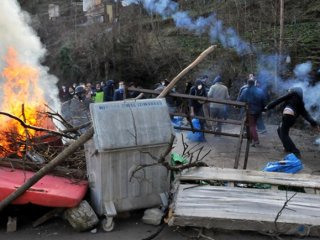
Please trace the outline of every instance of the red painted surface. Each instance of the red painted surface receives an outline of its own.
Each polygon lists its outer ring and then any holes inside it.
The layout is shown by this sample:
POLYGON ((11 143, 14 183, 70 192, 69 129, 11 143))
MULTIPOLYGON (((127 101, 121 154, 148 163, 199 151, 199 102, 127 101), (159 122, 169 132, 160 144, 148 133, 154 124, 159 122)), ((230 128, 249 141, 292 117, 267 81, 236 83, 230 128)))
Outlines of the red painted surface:
MULTIPOLYGON (((74 183, 69 179, 61 177, 46 175, 21 196, 14 201, 13 204, 25 204, 30 203, 43 206, 56 207, 75 207, 80 203, 84 196, 87 190, 88 186, 88 181, 78 181, 74 183)), ((30 178, 35 174, 33 172, 16 169, 12 169, 3 167, 0 167, 0 201, 1 201, 23 184, 30 178)))

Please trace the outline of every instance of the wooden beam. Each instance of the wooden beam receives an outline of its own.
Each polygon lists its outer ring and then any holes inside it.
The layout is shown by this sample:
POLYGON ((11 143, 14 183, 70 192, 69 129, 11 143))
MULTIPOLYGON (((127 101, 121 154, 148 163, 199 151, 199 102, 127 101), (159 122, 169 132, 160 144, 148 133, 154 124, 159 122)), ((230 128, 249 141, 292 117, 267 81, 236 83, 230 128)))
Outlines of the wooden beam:
POLYGON ((245 230, 277 234, 288 234, 304 236, 319 236, 320 231, 320 195, 300 193, 293 196, 294 192, 276 191, 260 189, 228 187, 181 184, 178 189, 173 204, 173 214, 168 223, 171 226, 188 226, 195 227, 216 228, 230 230, 245 230), (277 218, 280 211, 286 202, 288 208, 284 208, 279 217, 277 218), (291 197, 289 202, 286 200, 291 197))
MULTIPOLYGON (((198 100, 206 102, 218 103, 222 104, 231 105, 238 107, 246 107, 247 105, 246 103, 242 102, 235 101, 229 100, 216 100, 212 98, 197 96, 187 94, 175 93, 170 92, 167 95, 180 98, 189 99, 198 100)), ((159 95, 159 92, 154 90, 138 88, 130 87, 129 86, 128 91, 134 91, 138 92, 151 94, 155 95, 159 95)))
POLYGON ((275 185, 282 185, 286 186, 299 187, 320 189, 320 177, 316 175, 306 174, 292 174, 276 172, 268 172, 249 170, 241 170, 229 168, 203 167, 198 168, 194 168, 183 171, 180 177, 180 181, 191 180, 203 180, 201 181, 209 180, 228 181, 232 181, 252 183, 263 183, 275 185))

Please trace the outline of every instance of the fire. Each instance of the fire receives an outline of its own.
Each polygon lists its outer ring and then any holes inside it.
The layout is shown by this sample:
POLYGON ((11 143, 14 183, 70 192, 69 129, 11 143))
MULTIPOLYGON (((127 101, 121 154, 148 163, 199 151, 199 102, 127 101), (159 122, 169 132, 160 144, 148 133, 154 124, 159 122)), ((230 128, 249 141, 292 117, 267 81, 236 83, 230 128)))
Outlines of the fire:
MULTIPOLYGON (((52 129, 53 126, 48 126, 48 118, 43 116, 44 108, 46 103, 43 90, 39 86, 39 70, 36 68, 20 62, 18 58, 17 53, 14 48, 9 48, 7 54, 4 59, 6 63, 6 65, 2 72, 1 77, 4 81, 2 87, 2 98, 0 108, 1 111, 11 114, 19 118, 28 125, 46 127, 52 129)), ((31 129, 26 130, 18 121, 3 115, 0 115, 1 126, 0 127, 0 156, 4 157, 8 154, 15 153, 21 156, 21 150, 25 149, 25 141, 37 135, 35 131, 31 129)))

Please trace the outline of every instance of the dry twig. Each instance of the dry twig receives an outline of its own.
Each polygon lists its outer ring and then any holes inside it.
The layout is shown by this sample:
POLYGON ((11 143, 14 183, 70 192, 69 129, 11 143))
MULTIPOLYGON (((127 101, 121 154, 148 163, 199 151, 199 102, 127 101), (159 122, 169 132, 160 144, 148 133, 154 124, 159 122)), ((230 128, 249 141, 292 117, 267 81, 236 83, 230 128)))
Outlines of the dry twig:
POLYGON ((277 226, 277 221, 281 215, 284 209, 292 210, 293 209, 289 209, 287 208, 288 204, 292 198, 296 196, 297 192, 295 192, 288 200, 288 195, 287 197, 288 191, 286 191, 286 200, 283 205, 279 212, 278 212, 276 217, 274 221, 275 227, 277 232, 279 232, 278 225, 277 226))
MULTIPOLYGON (((173 147, 174 138, 173 134, 170 141, 170 143, 166 149, 166 151, 159 157, 152 155, 150 152, 146 151, 139 151, 144 154, 148 154, 155 162, 154 163, 146 164, 141 164, 135 167, 135 169, 131 172, 130 176, 129 181, 131 181, 135 174, 139 171, 147 167, 158 166, 156 165, 161 165, 167 168, 168 170, 178 172, 176 171, 181 171, 188 168, 194 167, 198 167, 209 166, 205 163, 201 161, 209 154, 211 150, 210 150, 201 158, 200 159, 200 154, 203 149, 203 147, 201 147, 193 152, 188 151, 190 160, 189 163, 175 166, 170 165, 170 163, 166 161, 166 158, 170 153, 173 147), (197 156, 194 162, 192 162, 193 156, 195 152, 198 152, 197 156)), ((185 144, 184 142, 184 146, 186 146, 185 144)))

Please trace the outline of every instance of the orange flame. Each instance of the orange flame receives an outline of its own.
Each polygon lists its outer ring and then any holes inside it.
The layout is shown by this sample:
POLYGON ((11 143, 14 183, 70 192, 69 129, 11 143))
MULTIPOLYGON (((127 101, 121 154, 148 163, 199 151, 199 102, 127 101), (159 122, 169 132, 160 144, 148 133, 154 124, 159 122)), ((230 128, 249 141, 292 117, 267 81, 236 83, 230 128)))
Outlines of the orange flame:
MULTIPOLYGON (((36 68, 19 62, 15 49, 9 48, 6 57, 5 55, 6 66, 2 72, 2 78, 5 80, 2 86, 2 103, 0 107, 1 111, 11 114, 19 118, 27 124, 35 126, 47 127, 48 119, 43 117, 44 107, 46 103, 44 97, 44 93, 39 86, 39 70, 36 68)), ((0 127, 0 156, 5 156, 9 153, 16 153, 21 156, 20 150, 22 146, 18 147, 17 141, 23 142, 29 137, 36 136, 36 132, 31 129, 26 130, 19 122, 8 117, 0 115, 1 126, 0 127)), ((53 127, 51 123, 50 130, 53 127)))

